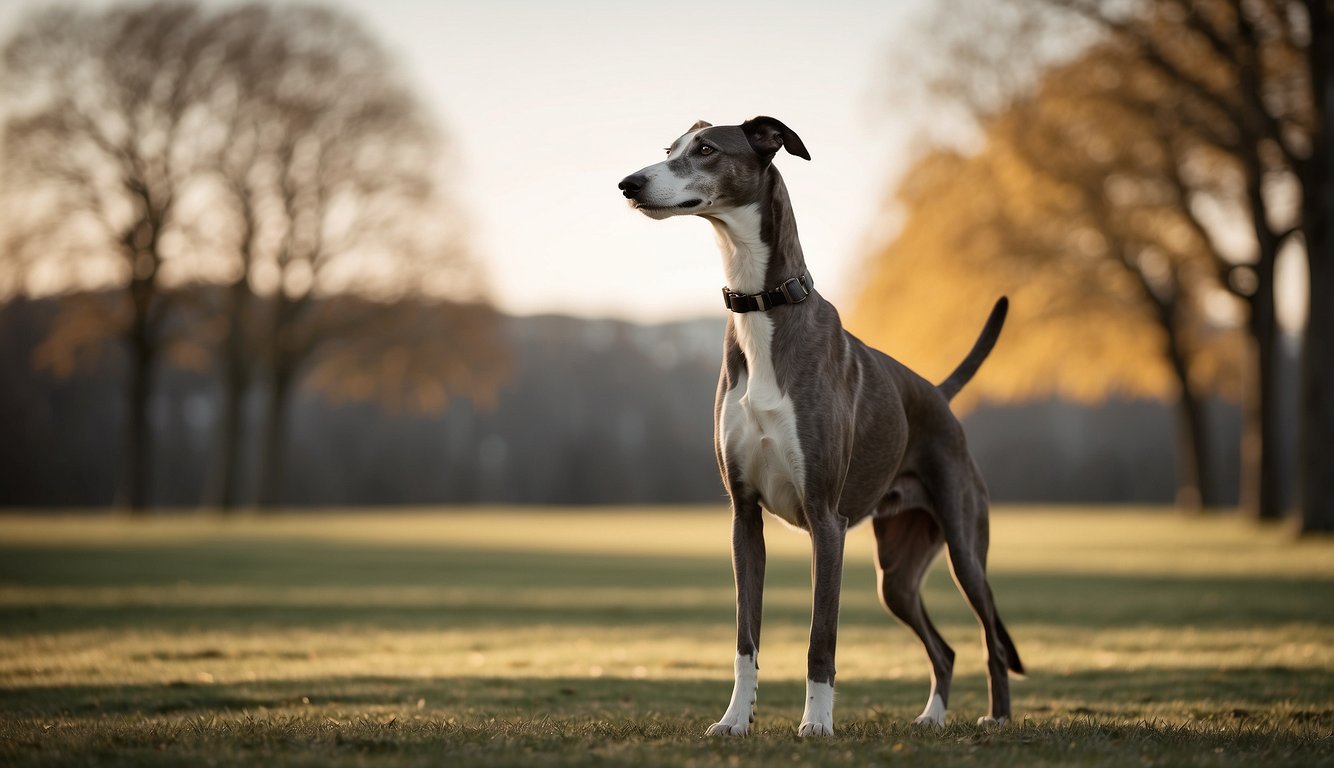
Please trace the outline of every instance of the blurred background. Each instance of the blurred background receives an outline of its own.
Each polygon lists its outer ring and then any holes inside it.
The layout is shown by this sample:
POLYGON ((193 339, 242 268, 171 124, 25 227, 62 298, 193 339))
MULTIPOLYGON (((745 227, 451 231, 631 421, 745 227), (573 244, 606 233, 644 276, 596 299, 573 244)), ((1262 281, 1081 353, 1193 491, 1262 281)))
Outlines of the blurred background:
POLYGON ((928 0, 742 3, 672 10, 611 1, 479 3, 343 0, 312 4, 201 2, 120 3, 12 1, 0 8, 0 425, 0 505, 214 508, 455 503, 577 504, 722 501, 711 441, 712 404, 725 317, 717 298, 722 275, 711 226, 687 218, 653 223, 625 208, 615 182, 650 162, 697 118, 724 125, 769 113, 801 133, 814 161, 781 157, 814 278, 853 332, 935 380, 965 355, 996 296, 1011 296, 1011 317, 997 350, 958 403, 976 456, 998 502, 1173 503, 1188 511, 1237 509, 1259 519, 1294 518, 1304 530, 1334 530, 1334 260, 1327 222, 1331 217, 1328 3, 1272 0, 928 0))

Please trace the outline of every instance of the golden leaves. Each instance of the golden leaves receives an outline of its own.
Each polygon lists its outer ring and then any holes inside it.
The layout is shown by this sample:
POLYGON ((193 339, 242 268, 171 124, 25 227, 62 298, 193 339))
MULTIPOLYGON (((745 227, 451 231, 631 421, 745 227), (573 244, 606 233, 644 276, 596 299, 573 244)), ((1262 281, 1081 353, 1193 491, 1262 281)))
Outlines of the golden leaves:
POLYGON ((1115 395, 1164 398, 1174 396, 1180 386, 1168 356, 1172 339, 1188 358, 1192 383, 1215 387, 1236 378, 1239 333, 1212 320, 1203 305, 1220 299, 1216 278, 1219 256, 1191 209, 1190 163, 1196 176, 1221 163, 1216 153, 1198 149, 1186 120, 1169 120, 1143 106, 1161 97, 1162 82, 1114 47, 1105 46, 1047 74, 1034 93, 986 120, 986 142, 975 156, 939 150, 925 155, 901 181, 896 198, 906 211, 899 236, 869 258, 866 286, 850 317, 851 328, 932 380, 939 380, 965 355, 991 304, 1003 293, 1012 298, 1008 326, 985 368, 959 398, 963 408, 978 399, 1017 400, 1053 396, 1091 403, 1115 395))

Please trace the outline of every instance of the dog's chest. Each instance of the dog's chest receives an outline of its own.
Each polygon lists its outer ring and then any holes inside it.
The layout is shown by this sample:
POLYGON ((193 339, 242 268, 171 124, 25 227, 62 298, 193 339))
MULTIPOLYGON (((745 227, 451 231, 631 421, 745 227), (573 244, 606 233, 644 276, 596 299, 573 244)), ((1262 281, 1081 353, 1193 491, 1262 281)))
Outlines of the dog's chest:
POLYGON ((802 504, 805 477, 803 456, 798 438, 796 415, 791 398, 780 390, 775 372, 772 350, 772 320, 762 315, 753 313, 734 317, 737 340, 746 359, 746 370, 724 395, 719 429, 729 480, 739 479, 758 494, 765 509, 792 525, 805 528, 805 516, 802 504))

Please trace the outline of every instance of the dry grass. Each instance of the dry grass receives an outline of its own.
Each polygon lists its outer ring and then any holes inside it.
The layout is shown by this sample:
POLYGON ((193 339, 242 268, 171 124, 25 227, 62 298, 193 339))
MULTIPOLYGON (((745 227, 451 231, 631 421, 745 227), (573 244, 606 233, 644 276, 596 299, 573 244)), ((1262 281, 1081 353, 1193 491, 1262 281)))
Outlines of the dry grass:
POLYGON ((1016 726, 993 733, 968 725, 986 706, 977 627, 940 567, 927 582, 927 605, 959 654, 950 728, 923 732, 903 726, 921 707, 927 689, 924 653, 875 603, 867 529, 850 536, 839 652, 838 738, 818 744, 796 742, 809 606, 807 545, 803 537, 772 524, 758 734, 740 744, 703 741, 703 728, 724 709, 730 687, 732 616, 727 514, 722 508, 594 510, 417 510, 220 519, 185 515, 141 522, 94 515, 0 517, 0 762, 7 765, 152 763, 352 765, 471 764, 718 764, 745 759, 841 764, 1117 765, 1151 762, 1192 765, 1308 765, 1334 762, 1334 541, 1291 541, 1283 532, 1225 519, 1191 519, 1151 511, 1002 509, 993 516, 992 572, 999 605, 1032 674, 1015 687, 1016 726))

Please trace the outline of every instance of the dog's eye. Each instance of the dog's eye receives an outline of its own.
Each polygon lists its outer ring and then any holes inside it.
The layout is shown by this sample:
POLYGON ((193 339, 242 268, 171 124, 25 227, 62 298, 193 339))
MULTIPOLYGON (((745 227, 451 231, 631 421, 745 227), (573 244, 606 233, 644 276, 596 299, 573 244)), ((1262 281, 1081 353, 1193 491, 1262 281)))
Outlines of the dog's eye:
POLYGON ((666 154, 670 154, 672 150, 672 147, 668 147, 663 150, 666 154))
POLYGON ((711 154, 715 151, 714 148, 708 145, 701 145, 699 152, 700 155, 707 156, 711 154))

